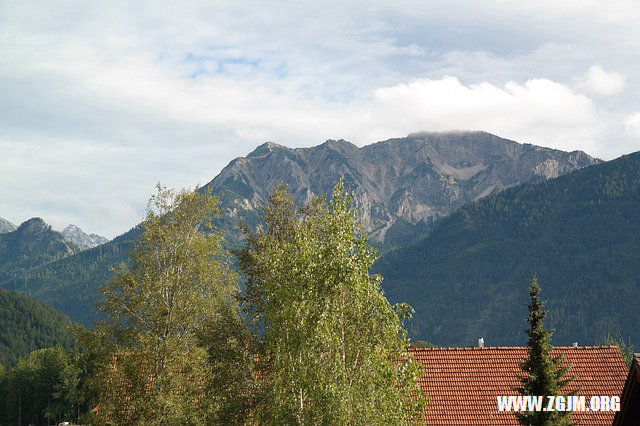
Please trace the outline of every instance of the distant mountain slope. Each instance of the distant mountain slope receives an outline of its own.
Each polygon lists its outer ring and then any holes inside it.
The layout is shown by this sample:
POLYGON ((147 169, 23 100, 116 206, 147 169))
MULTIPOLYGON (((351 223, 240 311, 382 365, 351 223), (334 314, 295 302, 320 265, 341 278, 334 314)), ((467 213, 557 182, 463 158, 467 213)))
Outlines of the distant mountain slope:
POLYGON ((77 254, 40 267, 31 269, 20 276, 2 284, 3 287, 25 293, 52 306, 68 315, 74 321, 89 325, 96 319, 93 309, 99 295, 98 287, 105 284, 112 274, 112 270, 120 265, 125 265, 127 258, 126 253, 131 246, 131 242, 138 232, 135 228, 105 244, 81 252, 77 254))
POLYGON ((15 231, 6 233, 0 235, 0 285, 8 279, 19 276, 28 270, 74 254, 80 250, 74 244, 67 242, 61 234, 55 231, 40 218, 32 218, 20 225, 15 231))
POLYGON ((235 159, 203 189, 220 196, 225 218, 222 227, 232 239, 240 236, 234 224, 239 218, 252 225, 257 222, 261 209, 276 183, 284 182, 288 184, 298 204, 303 204, 313 196, 330 192, 336 180, 341 176, 354 185, 356 206, 363 211, 364 225, 374 241, 401 243, 432 220, 450 213, 463 204, 518 183, 544 180, 599 162, 581 151, 570 153, 511 141, 483 132, 454 132, 434 133, 422 132, 365 146, 361 148, 343 140, 330 140, 316 147, 291 149, 272 143, 263 144, 246 157, 235 159))
POLYGON ((8 221, 2 218, 0 218, 0 234, 1 234, 14 231, 17 227, 15 225, 8 221))
POLYGON ((85 250, 96 247, 109 241, 107 238, 100 236, 96 234, 87 234, 81 229, 75 225, 71 224, 66 227, 61 233, 66 240, 74 244, 82 250, 85 250))
POLYGON ((555 328, 554 343, 562 345, 577 341, 581 344, 592 344, 608 333, 617 334, 640 343, 640 152, 537 184, 524 184, 466 205, 440 222, 428 237, 414 245, 386 254, 373 267, 385 277, 383 287, 391 301, 407 301, 415 308, 414 333, 424 339, 443 345, 467 345, 482 337, 488 345, 521 344, 525 342, 525 321, 528 280, 537 272, 548 306, 547 326, 555 328))
MULTIPOLYGON (((239 219, 252 226, 258 223, 263 204, 277 182, 287 182, 298 203, 303 203, 316 195, 330 192, 336 180, 341 176, 354 185, 356 205, 364 210, 364 222, 378 243, 384 240, 386 246, 400 245, 423 234, 432 219, 441 217, 464 203, 505 187, 525 181, 540 180, 599 162, 580 151, 570 153, 513 142, 484 132, 452 132, 448 133, 416 133, 405 138, 393 139, 360 148, 346 141, 328 141, 316 147, 292 149, 269 143, 260 146, 246 157, 235 159, 200 191, 214 193, 221 199, 222 217, 217 223, 232 247, 240 244, 239 219)), ((97 294, 97 287, 105 283, 111 269, 125 260, 125 253, 136 231, 132 230, 108 243, 76 255, 30 271, 9 282, 1 283, 4 287, 23 291, 49 303, 66 313, 75 321, 87 323, 93 318, 92 308, 97 294)))
POLYGON ((52 308, 28 297, 14 292, 0 289, 0 363, 7 368, 12 367, 19 357, 26 355, 34 350, 59 345, 69 348, 73 346, 73 339, 69 330, 72 324, 68 317, 52 308))

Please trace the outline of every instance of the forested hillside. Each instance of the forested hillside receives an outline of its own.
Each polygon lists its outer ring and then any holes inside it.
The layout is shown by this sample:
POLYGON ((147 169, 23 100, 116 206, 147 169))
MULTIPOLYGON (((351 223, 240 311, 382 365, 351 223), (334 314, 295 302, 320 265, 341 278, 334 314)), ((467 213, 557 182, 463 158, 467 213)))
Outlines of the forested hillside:
POLYGON ((12 367, 19 357, 24 356, 37 349, 52 347, 58 345, 69 348, 74 344, 69 329, 72 324, 68 317, 52 308, 19 293, 0 289, 0 363, 7 368, 12 367))
POLYGON ((41 267, 32 269, 13 279, 2 284, 6 288, 16 290, 30 295, 35 298, 49 304, 68 315, 74 321, 89 325, 97 318, 93 309, 98 297, 98 286, 105 285, 112 274, 112 270, 125 262, 127 252, 137 231, 134 229, 109 242, 99 246, 48 264, 41 267))
POLYGON ((407 301, 416 309, 413 334, 440 345, 467 345, 483 336, 487 345, 523 344, 525 340, 522 324, 526 311, 527 285, 532 275, 537 273, 549 311, 546 323, 556 330, 553 340, 555 344, 592 344, 609 333, 640 342, 640 173, 640 152, 537 184, 524 184, 466 205, 440 222, 428 237, 413 245, 388 254, 377 262, 375 269, 385 277, 383 285, 391 302, 407 301))

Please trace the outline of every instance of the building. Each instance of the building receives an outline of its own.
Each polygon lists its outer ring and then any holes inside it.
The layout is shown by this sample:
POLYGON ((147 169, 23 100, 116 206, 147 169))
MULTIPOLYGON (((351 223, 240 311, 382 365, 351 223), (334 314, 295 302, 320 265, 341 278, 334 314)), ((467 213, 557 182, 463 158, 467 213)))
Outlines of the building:
POLYGON ((640 425, 640 354, 635 354, 622 393, 621 400, 621 408, 620 412, 616 413, 613 424, 615 426, 640 425))
MULTIPOLYGON (((518 365, 527 358, 527 347, 468 347, 464 348, 411 348, 415 358, 424 364, 426 370, 418 382, 429 397, 426 419, 428 425, 518 425, 514 411, 499 411, 497 401, 498 396, 519 395, 514 389, 521 384, 518 378, 523 373, 518 365)), ((627 375, 627 368, 617 346, 576 346, 554 348, 552 355, 564 354, 566 363, 572 366, 568 376, 575 376, 575 381, 569 386, 568 391, 580 388, 577 395, 584 396, 588 407, 592 396, 621 396, 627 375)), ((583 425, 611 425, 616 413, 612 411, 586 411, 572 413, 572 419, 583 425)), ((636 380, 635 391, 638 398, 638 384, 636 380)))

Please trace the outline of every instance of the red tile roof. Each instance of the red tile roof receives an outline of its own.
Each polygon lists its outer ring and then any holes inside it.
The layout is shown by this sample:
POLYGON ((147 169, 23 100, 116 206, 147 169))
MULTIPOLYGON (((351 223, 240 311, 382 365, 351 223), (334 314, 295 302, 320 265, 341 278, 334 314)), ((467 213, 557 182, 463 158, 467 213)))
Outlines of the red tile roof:
MULTIPOLYGON (((518 365, 527 357, 527 347, 469 347, 467 348, 412 348, 415 358, 425 365, 424 375, 419 379, 420 386, 429 396, 428 408, 426 416, 427 425, 518 425, 514 412, 497 411, 497 395, 519 395, 513 388, 520 385, 518 378, 522 373, 518 365)), ((575 376, 576 380, 568 387, 569 391, 582 386, 577 395, 585 395, 587 408, 592 395, 620 396, 627 376, 627 369, 618 348, 614 346, 586 346, 584 347, 556 347, 553 351, 554 356, 563 353, 567 364, 572 366, 569 375, 575 376)), ((573 421, 579 421, 583 425, 610 425, 614 418, 615 412, 573 412, 572 417, 573 421)))

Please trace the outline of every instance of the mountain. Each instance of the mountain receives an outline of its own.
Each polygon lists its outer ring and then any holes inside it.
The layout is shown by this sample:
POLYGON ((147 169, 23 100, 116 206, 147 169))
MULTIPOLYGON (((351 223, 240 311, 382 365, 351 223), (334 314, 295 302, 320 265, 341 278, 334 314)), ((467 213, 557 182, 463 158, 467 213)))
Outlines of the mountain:
POLYGON ((79 250, 74 244, 67 242, 61 234, 52 230, 50 225, 46 224, 41 218, 33 218, 24 222, 15 230, 11 232, 0 234, 0 284, 10 279, 18 276, 29 270, 77 253, 79 250))
MULTIPOLYGON (((328 141, 316 147, 292 149, 271 143, 263 144, 247 156, 233 160, 219 175, 200 189, 218 196, 221 200, 222 215, 217 224, 224 233, 230 247, 240 244, 239 220, 254 226, 259 222, 262 206, 276 183, 286 182, 299 204, 308 201, 312 196, 330 192, 336 180, 341 176, 354 185, 356 205, 364 209, 363 220, 379 244, 383 240, 386 248, 402 244, 424 234, 434 220, 450 212, 467 201, 524 181, 537 181, 599 162, 580 151, 570 153, 513 142, 484 132, 451 132, 447 133, 419 133, 359 148, 346 141, 328 141)), ((98 296, 97 287, 105 283, 113 268, 126 262, 126 252, 138 230, 134 229, 103 245, 31 270, 12 280, 1 284, 6 288, 22 291, 48 303, 68 314, 72 320, 88 324, 95 318, 92 308, 98 296)))
POLYGON ((391 302, 408 301, 416 310, 412 324, 412 335, 442 345, 468 345, 483 336, 488 345, 509 345, 525 343, 527 284, 536 273, 542 288, 542 297, 548 300, 546 326, 556 330, 553 338, 554 344, 565 345, 577 341, 583 344, 595 344, 609 333, 640 342, 640 194, 640 152, 536 184, 523 184, 466 205, 440 221, 427 237, 412 245, 386 254, 373 267, 384 276, 383 287, 391 302))
POLYGON ((82 250, 90 249, 110 241, 106 238, 95 234, 87 234, 78 227, 76 225, 70 224, 61 232, 65 239, 70 242, 74 244, 82 250))
POLYGON ((8 221, 2 218, 0 218, 0 234, 1 234, 14 231, 17 227, 15 225, 8 221))
POLYGON ((345 140, 329 140, 317 147, 292 149, 269 142, 262 145, 245 157, 235 159, 203 189, 221 197, 223 217, 221 226, 232 241, 237 241, 240 236, 236 223, 241 220, 250 225, 257 224, 263 206, 276 183, 281 182, 288 184, 296 202, 301 205, 316 195, 330 193, 335 182, 341 175, 353 186, 355 206, 363 211, 363 223, 374 241, 384 242, 388 245, 401 244, 424 231, 432 221, 450 213, 465 203, 522 182, 539 181, 594 164, 599 161, 580 151, 566 152, 519 143, 483 132, 452 132, 438 133, 420 132, 402 138, 392 139, 359 148, 345 140))
POLYGON ((96 319, 93 308, 98 299, 98 287, 107 283, 112 274, 114 268, 126 266, 127 258, 126 254, 130 247, 134 237, 140 231, 134 229, 104 244, 61 259, 43 266, 30 269, 19 276, 0 284, 5 288, 22 292, 48 304, 68 315, 73 321, 89 325, 96 319))
POLYGON ((73 325, 68 317, 52 308, 28 297, 15 292, 0 289, 0 363, 6 368, 11 368, 19 358, 34 350, 59 345, 68 348, 73 346, 73 340, 69 328, 73 325))

